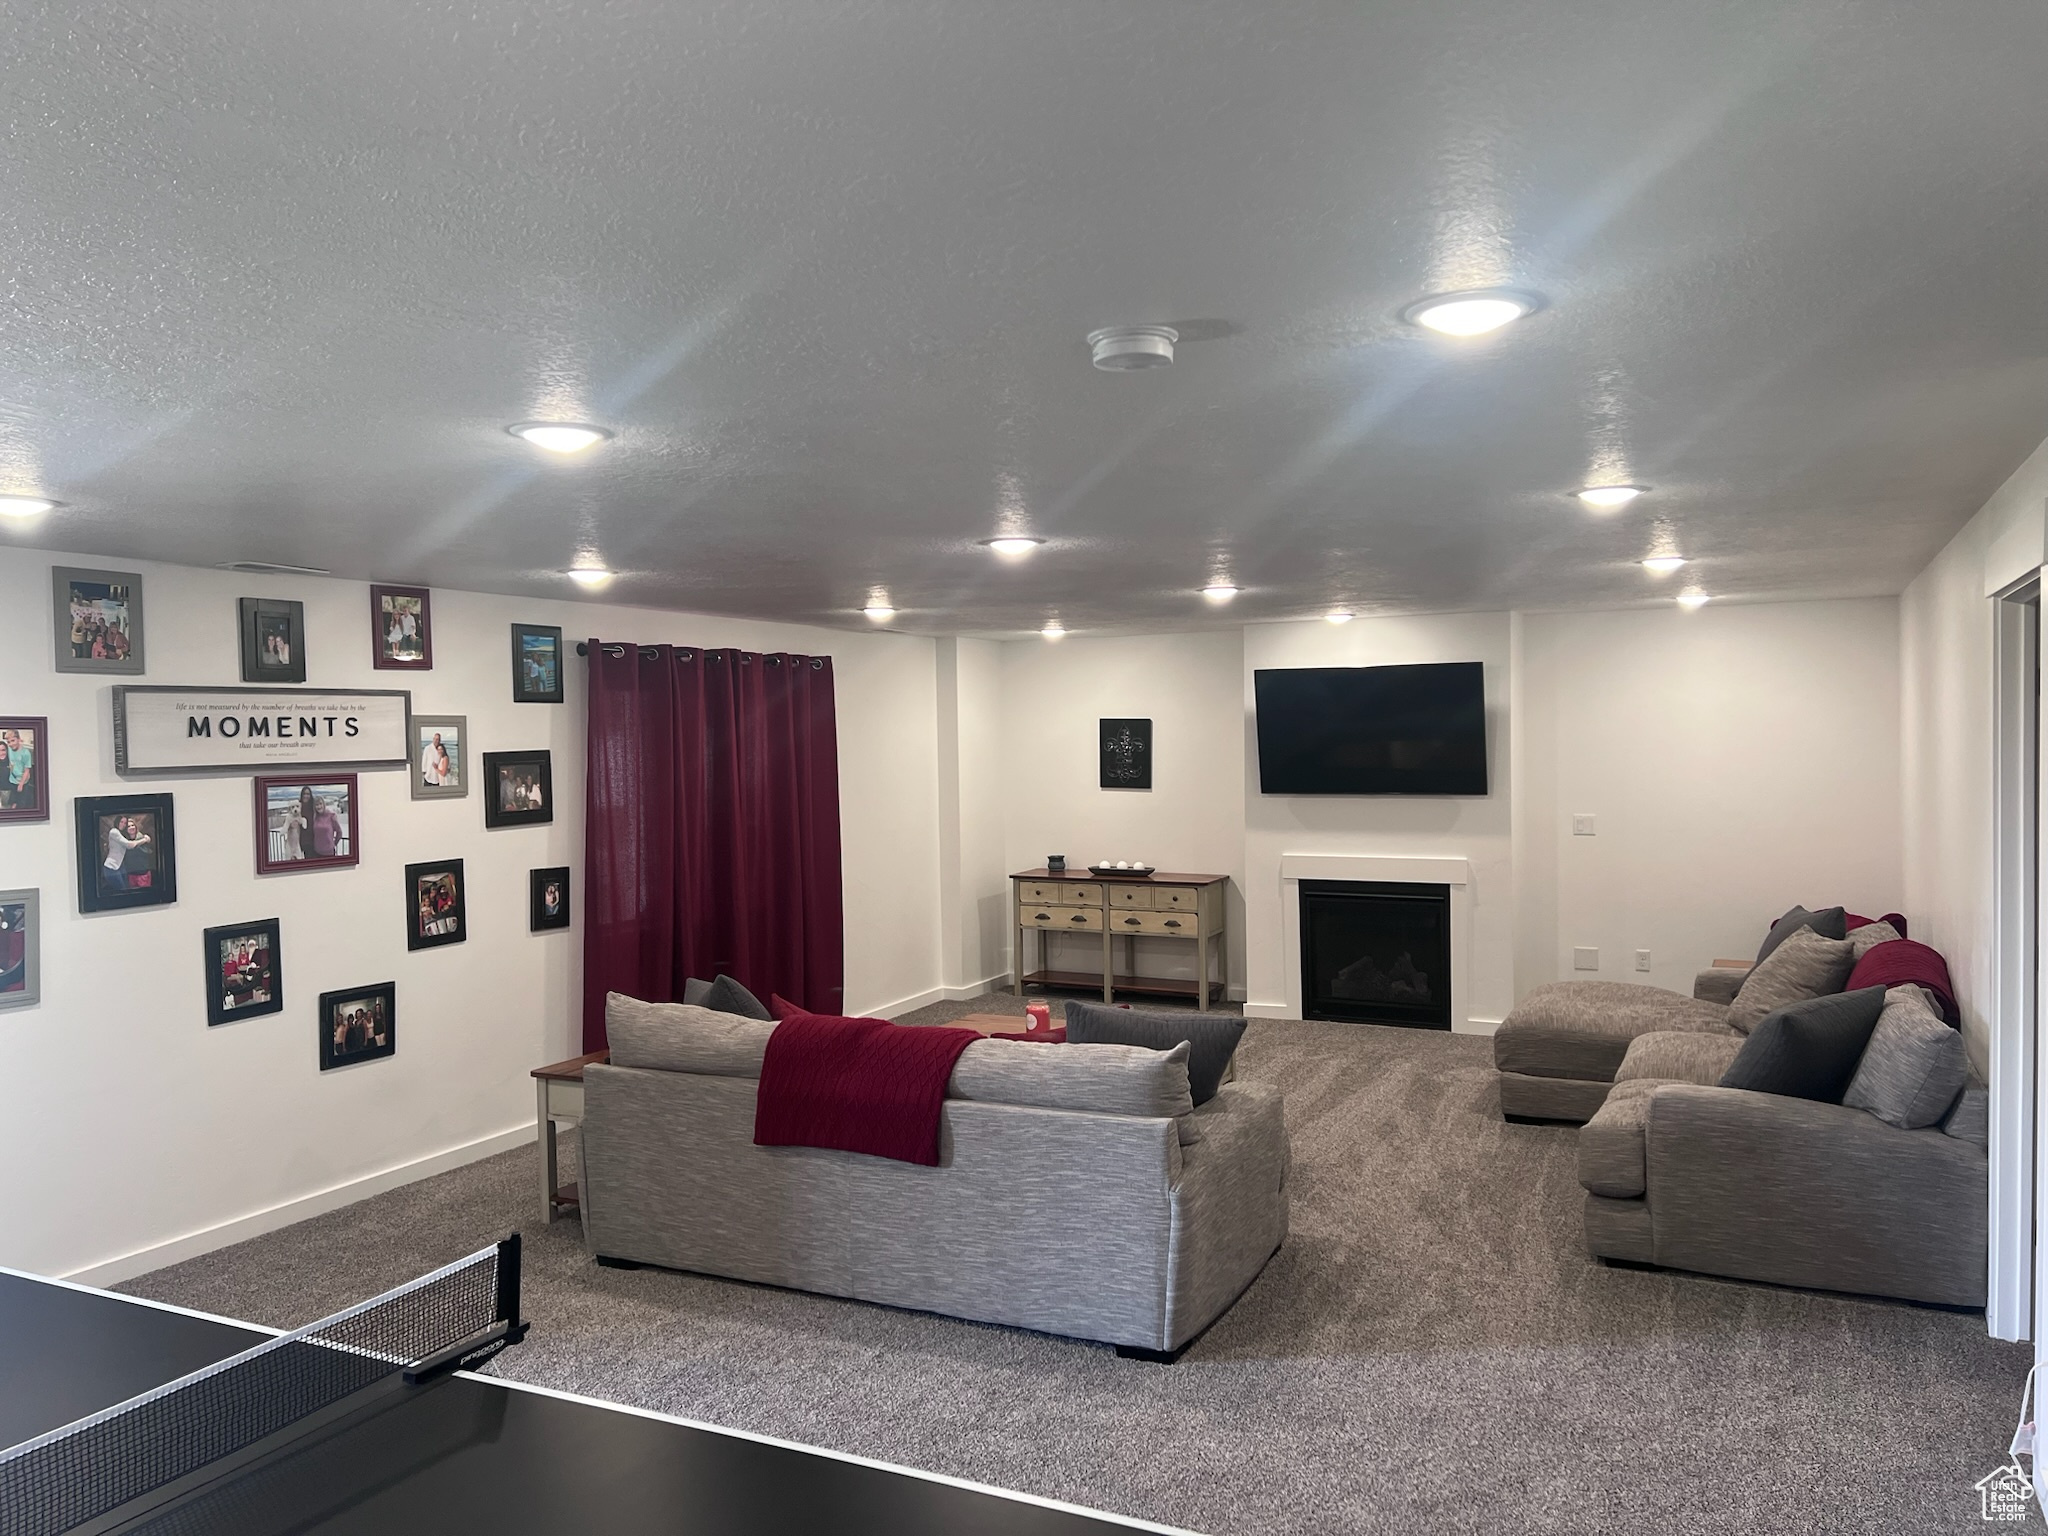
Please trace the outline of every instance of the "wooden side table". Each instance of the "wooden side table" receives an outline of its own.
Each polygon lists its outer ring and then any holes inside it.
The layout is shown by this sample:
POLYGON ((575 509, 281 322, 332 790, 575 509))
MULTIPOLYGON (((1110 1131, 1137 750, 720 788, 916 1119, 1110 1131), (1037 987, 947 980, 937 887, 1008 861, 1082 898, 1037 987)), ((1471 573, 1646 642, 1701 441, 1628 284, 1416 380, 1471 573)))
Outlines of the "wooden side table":
POLYGON ((1016 931, 1012 978, 1014 994, 1022 996, 1027 985, 1092 989, 1099 986, 1106 1004, 1119 992, 1194 999, 1198 1011, 1229 997, 1225 898, 1229 877, 1212 874, 1159 872, 1140 874, 1034 869, 1013 874, 1013 926, 1016 931), (1136 975, 1136 939, 1179 938, 1195 948, 1195 979, 1185 980, 1136 975), (1048 935, 1057 933, 1100 935, 1100 972, 1050 969, 1048 935), (1131 973, 1119 973, 1114 969, 1112 941, 1119 934, 1130 940, 1131 973), (1025 971, 1025 932, 1040 932, 1040 969, 1025 971), (1212 980, 1211 955, 1221 976, 1212 980))
POLYGON ((539 1139, 542 1149, 541 1204, 543 1223, 551 1222, 557 1211, 578 1209, 580 1204, 578 1184, 558 1186, 557 1125, 563 1121, 579 1124, 583 1117, 584 1092, 583 1075, 585 1067, 593 1063, 608 1063, 609 1051, 599 1051, 533 1070, 530 1075, 535 1079, 539 1139))

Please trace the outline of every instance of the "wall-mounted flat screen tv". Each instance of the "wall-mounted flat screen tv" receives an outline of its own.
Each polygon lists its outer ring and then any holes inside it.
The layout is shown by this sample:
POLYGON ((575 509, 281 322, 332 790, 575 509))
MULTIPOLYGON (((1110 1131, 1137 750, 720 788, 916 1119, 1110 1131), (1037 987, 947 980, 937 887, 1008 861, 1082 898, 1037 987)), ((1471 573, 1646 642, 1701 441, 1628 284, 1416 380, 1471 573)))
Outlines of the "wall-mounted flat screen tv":
POLYGON ((1256 670, 1253 676, 1261 793, 1267 794, 1459 796, 1489 793, 1482 662, 1457 662, 1409 665, 1256 670))

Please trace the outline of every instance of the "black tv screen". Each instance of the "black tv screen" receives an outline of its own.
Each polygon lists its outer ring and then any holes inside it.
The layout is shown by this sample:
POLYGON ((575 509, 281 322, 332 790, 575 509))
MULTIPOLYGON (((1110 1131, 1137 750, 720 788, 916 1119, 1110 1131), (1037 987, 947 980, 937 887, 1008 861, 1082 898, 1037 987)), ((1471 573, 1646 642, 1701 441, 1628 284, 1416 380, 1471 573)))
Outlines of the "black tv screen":
POLYGON ((1253 674, 1261 793, 1294 795, 1485 795, 1488 785, 1482 662, 1457 662, 1413 665, 1258 670, 1253 674))

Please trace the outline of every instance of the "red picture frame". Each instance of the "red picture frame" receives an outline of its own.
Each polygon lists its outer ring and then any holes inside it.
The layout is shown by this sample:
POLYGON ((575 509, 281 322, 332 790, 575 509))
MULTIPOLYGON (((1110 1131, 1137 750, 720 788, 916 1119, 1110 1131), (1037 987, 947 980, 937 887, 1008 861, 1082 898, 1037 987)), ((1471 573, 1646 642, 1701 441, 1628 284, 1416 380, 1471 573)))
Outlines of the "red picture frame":
POLYGON ((254 778, 256 869, 259 875, 290 873, 356 866, 361 858, 361 819, 357 775, 350 773, 305 773, 254 778))
POLYGON ((433 666, 431 630, 431 594, 427 588, 372 584, 370 591, 373 667, 380 670, 431 670, 433 666), (417 635, 409 635, 404 631, 408 617, 417 628, 417 635))
POLYGON ((49 778, 49 731, 46 717, 0 716, 0 824, 50 820, 52 799, 49 778), (25 747, 29 754, 28 776, 23 783, 32 791, 26 803, 20 803, 20 796, 14 787, 14 765, 18 750, 25 747), (17 746, 11 748, 6 740, 10 734, 17 738, 17 746), (19 740, 26 733, 27 741, 19 740))

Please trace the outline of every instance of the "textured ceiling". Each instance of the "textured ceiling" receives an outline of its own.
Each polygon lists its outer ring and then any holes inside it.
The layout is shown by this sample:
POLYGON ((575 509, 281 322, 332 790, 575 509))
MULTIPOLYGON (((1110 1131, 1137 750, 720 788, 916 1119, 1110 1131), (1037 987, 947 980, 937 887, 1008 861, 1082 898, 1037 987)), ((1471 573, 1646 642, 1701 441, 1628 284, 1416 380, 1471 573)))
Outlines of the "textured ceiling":
POLYGON ((878 586, 919 632, 1182 627, 1320 612, 1613 605, 1665 596, 1689 579, 1731 600, 1896 592, 2048 430, 2048 112, 2041 107, 2048 10, 2040 1, 1663 0, 1203 3, 1198 0, 902 0, 898 3, 354 0, 338 5, 0 5, 9 41, 0 64, 0 489, 41 489, 67 505, 0 542, 207 564, 240 558, 320 565, 351 576, 555 595, 580 551, 625 571, 606 600, 844 624, 878 586), (1543 293, 1550 307, 1496 339, 1452 344, 1391 318, 1421 292, 1505 282, 1543 293), (1085 334, 1116 322, 1172 322, 1189 334, 1172 368, 1122 376, 1089 368, 1085 334), (551 460, 501 430, 533 417, 603 422, 618 438, 577 460, 551 460), (1588 477, 1647 480, 1655 494, 1602 518, 1564 496, 1588 477), (1051 541, 1028 561, 999 562, 973 541, 1014 526, 1051 541), (1669 546, 1698 563, 1660 585, 1635 563, 1669 546), (1247 589, 1226 611, 1192 595, 1213 574, 1247 589))

